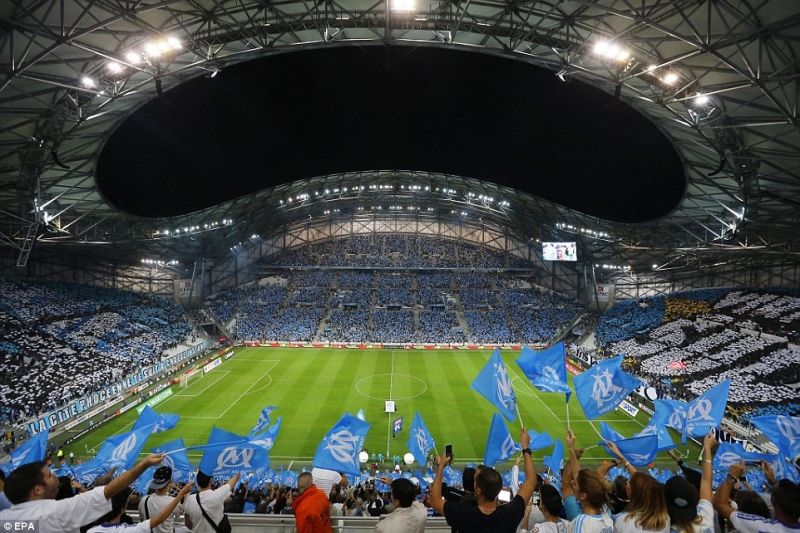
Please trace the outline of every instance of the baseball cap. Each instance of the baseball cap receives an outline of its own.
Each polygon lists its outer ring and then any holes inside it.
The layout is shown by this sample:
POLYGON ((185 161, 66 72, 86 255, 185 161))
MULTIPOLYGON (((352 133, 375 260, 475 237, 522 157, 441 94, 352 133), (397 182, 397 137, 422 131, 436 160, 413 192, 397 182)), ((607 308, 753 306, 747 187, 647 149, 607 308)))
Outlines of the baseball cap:
POLYGON ((674 476, 665 483, 665 494, 668 511, 669 516, 682 521, 689 521, 696 517, 699 500, 698 490, 682 476, 674 476))
POLYGON ((152 480, 150 484, 150 489, 160 489, 166 486, 171 482, 172 478, 172 471, 171 467, 167 466, 160 466, 155 472, 152 480))

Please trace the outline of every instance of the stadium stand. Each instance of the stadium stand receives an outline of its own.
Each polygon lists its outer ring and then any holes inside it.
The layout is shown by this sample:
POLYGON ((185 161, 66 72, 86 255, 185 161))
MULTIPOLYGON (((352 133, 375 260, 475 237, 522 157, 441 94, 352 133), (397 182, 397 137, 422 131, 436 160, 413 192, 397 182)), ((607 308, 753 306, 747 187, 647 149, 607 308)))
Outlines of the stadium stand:
POLYGON ((188 319, 179 307, 164 298, 124 291, 62 282, 2 282, 0 288, 0 401, 6 409, 6 416, 29 416, 55 408, 95 390, 117 378, 157 361, 163 352, 183 342, 193 332, 188 319), (16 386, 24 381, 25 387, 16 386))

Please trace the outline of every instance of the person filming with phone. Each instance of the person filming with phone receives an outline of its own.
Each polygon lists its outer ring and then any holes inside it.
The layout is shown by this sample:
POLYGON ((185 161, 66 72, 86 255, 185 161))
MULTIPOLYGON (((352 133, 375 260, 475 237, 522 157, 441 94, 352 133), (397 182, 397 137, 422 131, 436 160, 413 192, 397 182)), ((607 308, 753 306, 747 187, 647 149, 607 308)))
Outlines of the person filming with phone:
POLYGON ((523 447, 525 470, 525 482, 520 486, 518 494, 507 504, 501 505, 497 499, 503 485, 502 477, 495 469, 488 467, 479 468, 475 476, 475 494, 478 505, 466 505, 444 501, 442 497, 442 483, 444 467, 452 460, 446 454, 437 458, 437 472, 432 485, 430 503, 432 508, 446 519, 448 525, 461 533, 484 532, 500 533, 505 532, 513 533, 524 516, 527 503, 536 488, 537 481, 530 448, 530 437, 525 428, 521 428, 520 443, 523 447))

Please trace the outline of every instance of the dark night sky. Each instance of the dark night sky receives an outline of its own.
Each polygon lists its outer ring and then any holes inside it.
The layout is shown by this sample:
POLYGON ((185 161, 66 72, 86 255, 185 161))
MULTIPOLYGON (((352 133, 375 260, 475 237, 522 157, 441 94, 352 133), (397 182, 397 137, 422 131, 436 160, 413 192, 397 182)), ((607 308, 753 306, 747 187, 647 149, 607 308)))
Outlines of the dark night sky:
POLYGON ((98 167, 98 188, 112 204, 127 212, 147 216, 172 216, 204 208, 278 184, 336 172, 379 169, 408 169, 442 172, 477 178, 516 188, 601 218, 629 222, 650 220, 667 214, 680 201, 686 184, 682 166, 671 144, 646 118, 611 96, 579 82, 561 83, 551 72, 516 61, 475 53, 439 48, 379 47, 345 47, 287 53, 227 68, 214 78, 199 77, 171 90, 140 108, 117 129, 102 152, 98 167))

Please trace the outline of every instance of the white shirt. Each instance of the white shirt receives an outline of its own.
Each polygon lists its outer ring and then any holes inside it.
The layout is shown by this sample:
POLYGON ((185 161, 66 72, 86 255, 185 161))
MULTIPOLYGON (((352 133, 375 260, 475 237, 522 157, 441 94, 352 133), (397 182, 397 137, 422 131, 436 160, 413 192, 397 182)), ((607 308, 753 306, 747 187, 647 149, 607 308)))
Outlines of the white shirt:
POLYGON ((580 514, 567 524, 567 533, 613 533, 613 522, 609 514, 596 515, 584 514, 580 514))
POLYGON ((427 516, 427 510, 420 502, 414 501, 410 507, 404 508, 397 508, 392 512, 384 516, 377 524, 375 530, 378 533, 424 533, 427 516))
MULTIPOLYGON (((138 507, 139 515, 142 520, 146 517, 153 518, 159 514, 164 508, 172 502, 173 498, 167 495, 159 495, 154 493, 141 498, 138 507), (147 507, 149 514, 145 513, 145 502, 147 502, 147 507)), ((172 533, 173 529, 174 517, 178 517, 183 514, 183 505, 179 503, 174 512, 164 522, 152 529, 154 533, 172 533)))
POLYGON ((313 482, 327 497, 329 495, 333 486, 341 482, 342 476, 337 472, 332 470, 317 468, 316 467, 311 470, 313 482))
POLYGON ((50 499, 34 500, 14 505, 9 509, 0 512, 0 520, 39 520, 39 533, 79 533, 80 527, 90 524, 112 510, 112 502, 104 496, 104 487, 101 486, 69 498, 58 500, 50 499))
POLYGON ((798 533, 800 526, 796 524, 793 528, 774 519, 769 519, 759 516, 736 511, 730 514, 729 519, 734 528, 741 533, 798 533))
POLYGON ((539 523, 535 523, 530 529, 530 533, 566 533, 567 521, 559 518, 557 522, 544 521, 539 523))
POLYGON ((638 533, 642 532, 659 533, 669 533, 670 529, 670 522, 668 516, 664 528, 655 530, 651 529, 643 529, 636 524, 636 518, 637 517, 626 511, 624 511, 614 516, 614 533, 638 533))
POLYGON ((115 532, 136 533, 149 533, 150 529, 149 525, 151 520, 146 520, 135 524, 125 524, 103 525, 94 526, 87 531, 87 533, 111 533, 115 532))
MULTIPOLYGON (((694 524, 694 533, 712 533, 715 529, 715 515, 713 507, 710 501, 702 499, 699 501, 697 509, 698 515, 702 520, 698 523, 694 524)), ((670 526, 670 533, 678 533, 677 528, 670 526)))
MULTIPOLYGON (((221 521, 224 515, 224 503, 231 492, 230 486, 226 483, 214 490, 206 490, 199 492, 201 504, 206 513, 217 525, 221 521)), ((214 529, 204 517, 197 502, 197 494, 192 494, 185 497, 184 502, 184 511, 193 524, 192 533, 215 533, 214 529)))

